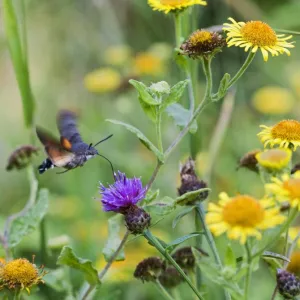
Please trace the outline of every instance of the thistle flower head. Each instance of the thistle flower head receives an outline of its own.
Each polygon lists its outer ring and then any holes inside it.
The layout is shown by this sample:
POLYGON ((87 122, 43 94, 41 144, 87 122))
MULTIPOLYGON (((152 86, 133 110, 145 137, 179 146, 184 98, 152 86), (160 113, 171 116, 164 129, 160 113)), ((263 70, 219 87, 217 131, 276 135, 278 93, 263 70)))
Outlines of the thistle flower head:
POLYGON ((300 282, 299 278, 295 276, 295 275, 287 271, 281 269, 277 269, 277 282, 279 293, 287 299, 293 299, 300 294, 300 282))
POLYGON ((161 272, 165 269, 165 264, 160 258, 156 257, 149 257, 140 262, 137 266, 134 273, 134 277, 143 281, 156 281, 156 280, 161 272))
POLYGON ((158 279, 163 286, 167 288, 173 288, 177 286, 182 282, 182 278, 180 274, 175 268, 170 266, 171 267, 168 267, 160 274, 158 279))
POLYGON ((149 214, 143 209, 134 205, 133 205, 128 208, 124 214, 125 214, 125 220, 126 226, 131 233, 137 235, 135 234, 139 234, 143 233, 143 231, 149 227, 151 222, 151 218, 149 214))
POLYGON ((41 267, 40 271, 36 266, 36 265, 30 262, 26 259, 21 258, 17 259, 4 263, 0 268, 0 289, 5 288, 12 290, 21 290, 26 289, 29 294, 30 288, 33 286, 43 282, 42 278, 46 273, 41 267))
MULTIPOLYGON (((192 251, 192 248, 190 247, 184 247, 175 251, 172 255, 173 258, 181 268, 186 269, 193 269, 195 266, 195 257, 192 251)), ((199 251, 201 255, 205 256, 209 256, 208 255, 206 252, 199 248, 194 248, 199 251)))
POLYGON ((140 178, 130 178, 132 179, 127 178, 125 174, 119 171, 115 176, 115 183, 106 188, 103 184, 100 183, 100 194, 102 194, 102 199, 101 199, 103 206, 103 211, 111 211, 123 213, 131 206, 137 204, 140 200, 144 199, 146 192, 146 188, 143 187, 140 178))

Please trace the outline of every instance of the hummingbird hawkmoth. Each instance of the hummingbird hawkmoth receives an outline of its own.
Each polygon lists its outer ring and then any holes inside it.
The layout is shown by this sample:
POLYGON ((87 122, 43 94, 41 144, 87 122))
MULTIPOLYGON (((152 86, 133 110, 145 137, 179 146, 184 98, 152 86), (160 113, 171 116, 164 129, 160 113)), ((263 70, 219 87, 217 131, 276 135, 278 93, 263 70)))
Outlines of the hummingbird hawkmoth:
POLYGON ((42 128, 38 127, 36 129, 37 136, 45 148, 45 151, 48 156, 38 168, 39 173, 41 174, 51 168, 60 167, 67 169, 67 170, 59 173, 64 173, 70 170, 84 165, 86 161, 98 155, 106 159, 110 164, 113 171, 112 163, 105 157, 99 154, 95 146, 108 139, 113 135, 110 135, 94 145, 84 143, 77 129, 77 122, 76 124, 77 117, 75 113, 67 110, 60 110, 57 115, 57 124, 60 134, 60 140, 58 140, 42 128))

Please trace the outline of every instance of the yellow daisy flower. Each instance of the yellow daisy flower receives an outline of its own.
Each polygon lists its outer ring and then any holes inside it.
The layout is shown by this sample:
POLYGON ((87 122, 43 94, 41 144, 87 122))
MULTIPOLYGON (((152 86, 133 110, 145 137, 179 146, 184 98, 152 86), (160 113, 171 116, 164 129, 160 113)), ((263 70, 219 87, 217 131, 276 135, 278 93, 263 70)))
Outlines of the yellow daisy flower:
POLYGON ((287 148, 292 146, 294 151, 300 144, 300 122, 295 120, 283 120, 273 126, 269 127, 264 125, 259 125, 263 129, 258 135, 262 143, 264 143, 264 147, 270 145, 271 149, 276 143, 281 148, 287 148))
POLYGON ((274 170, 280 170, 286 167, 289 163, 291 159, 292 153, 293 152, 289 149, 281 148, 277 149, 273 149, 265 150, 264 152, 260 152, 256 154, 256 158, 259 164, 263 167, 267 169, 274 170))
POLYGON ((158 76, 164 73, 165 69, 164 61, 158 56, 154 55, 153 53, 147 52, 141 52, 136 55, 136 56, 134 60, 133 65, 134 74, 138 76, 148 75, 153 76, 158 76))
POLYGON ((286 36, 283 34, 277 35, 275 31, 267 24, 261 21, 237 22, 232 18, 228 19, 233 23, 224 23, 223 30, 227 32, 227 41, 228 47, 235 46, 245 48, 246 53, 251 47, 251 51, 254 53, 260 49, 263 55, 264 61, 268 61, 268 52, 270 52, 272 56, 277 56, 284 53, 290 56, 290 51, 286 48, 292 48, 295 46, 286 40, 292 39, 292 36, 286 36))
POLYGON ((289 202, 292 208, 293 207, 298 207, 298 210, 300 210, 300 172, 298 171, 292 177, 288 174, 281 175, 281 179, 274 177, 271 179, 273 183, 266 184, 265 187, 267 191, 276 195, 276 199, 280 202, 289 202))
POLYGON ((162 11, 166 14, 170 12, 171 11, 173 12, 178 10, 182 10, 186 8, 197 4, 200 5, 207 5, 206 1, 200 0, 148 0, 148 3, 152 8, 154 10, 162 11))
POLYGON ((218 204, 209 203, 208 208, 208 212, 206 216, 206 221, 212 233, 216 236, 218 236, 226 232, 229 239, 239 240, 241 244, 245 244, 248 237, 253 236, 260 240, 262 236, 260 230, 268 229, 282 223, 285 219, 285 217, 281 215, 278 208, 272 207, 273 201, 269 199, 258 200, 248 195, 238 195, 234 197, 230 197, 224 192, 219 195, 220 200, 218 204))

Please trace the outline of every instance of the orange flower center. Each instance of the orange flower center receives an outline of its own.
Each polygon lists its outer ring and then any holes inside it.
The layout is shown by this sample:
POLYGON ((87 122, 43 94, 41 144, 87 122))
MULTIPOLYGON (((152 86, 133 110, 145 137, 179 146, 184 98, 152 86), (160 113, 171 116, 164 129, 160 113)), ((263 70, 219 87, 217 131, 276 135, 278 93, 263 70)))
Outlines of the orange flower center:
POLYGON ((300 198, 300 178, 292 178, 287 181, 284 181, 283 184, 283 188, 288 191, 291 198, 293 199, 300 198))
POLYGON ((189 41, 192 45, 193 46, 195 46, 200 43, 207 42, 211 42, 212 40, 212 34, 210 32, 198 30, 198 31, 195 32, 190 36, 189 41))
POLYGON ((190 1, 188 0, 189 1, 185 0, 160 0, 161 4, 166 5, 175 6, 187 3, 188 2, 190 1))
POLYGON ((259 21, 250 21, 245 24, 241 29, 241 33, 244 39, 249 42, 253 44, 253 46, 263 47, 268 46, 275 46, 277 41, 277 37, 275 31, 267 24, 263 22, 259 21))
POLYGON ((225 206, 223 210, 223 217, 224 221, 228 223, 232 226, 249 227, 254 227, 260 223, 261 223, 264 218, 264 210, 260 203, 255 199, 247 195, 240 195, 235 197, 227 204, 225 206))
POLYGON ((263 160, 273 162, 279 162, 287 158, 288 154, 288 153, 283 150, 279 149, 273 149, 269 150, 260 154, 260 158, 263 160))
POLYGON ((284 120, 273 126, 273 127, 271 131, 272 138, 275 139, 277 138, 282 140, 293 141, 300 141, 300 122, 299 122, 295 120, 284 120))

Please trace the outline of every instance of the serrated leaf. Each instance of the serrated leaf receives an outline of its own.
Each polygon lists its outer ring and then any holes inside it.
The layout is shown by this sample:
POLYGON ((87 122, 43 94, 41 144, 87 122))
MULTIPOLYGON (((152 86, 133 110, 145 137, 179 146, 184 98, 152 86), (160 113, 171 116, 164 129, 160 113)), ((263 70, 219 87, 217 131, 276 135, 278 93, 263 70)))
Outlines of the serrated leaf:
POLYGON ((224 262, 226 266, 233 267, 231 268, 236 269, 236 260, 234 252, 230 244, 228 244, 227 247, 226 251, 225 258, 224 262))
POLYGON ((266 257, 270 257, 275 259, 279 259, 289 263, 290 261, 291 260, 287 257, 283 255, 276 253, 268 251, 264 251, 262 256, 265 258, 266 257))
POLYGON ((12 248, 19 244, 24 237, 30 234, 35 231, 37 227, 47 212, 49 203, 48 198, 48 189, 41 189, 38 194, 38 199, 35 205, 30 208, 24 215, 19 217, 13 221, 10 227, 9 234, 9 238, 8 242, 9 248, 12 248))
POLYGON ((142 100, 140 96, 138 98, 141 106, 144 112, 149 119, 154 123, 156 123, 157 117, 157 111, 155 106, 151 105, 149 105, 143 101, 142 100))
POLYGON ((165 197, 159 201, 154 203, 150 205, 147 205, 143 207, 147 213, 148 212, 151 215, 163 216, 167 215, 171 213, 175 210, 176 206, 175 205, 174 199, 173 199, 169 197, 165 197))
POLYGON ((70 247, 66 246, 62 249, 62 250, 58 258, 57 263, 59 265, 65 265, 83 272, 84 275, 86 280, 92 285, 100 284, 101 283, 98 277, 98 273, 96 269, 92 266, 92 262, 89 260, 78 257, 76 255, 70 247))
POLYGON ((124 127, 128 130, 136 135, 139 139, 149 150, 153 152, 159 161, 164 162, 164 156, 152 143, 140 130, 133 126, 123 122, 115 120, 109 119, 105 120, 114 124, 123 126, 124 127))
MULTIPOLYGON (((108 238, 105 247, 104 247, 102 252, 106 261, 108 261, 115 252, 116 250, 119 246, 121 242, 120 236, 119 236, 123 220, 121 215, 116 215, 108 219, 108 238)), ((121 250, 115 260, 118 261, 122 261, 125 259, 125 255, 123 250, 121 250)))
POLYGON ((221 80, 218 90, 217 94, 217 98, 214 100, 216 101, 220 100, 222 98, 226 95, 228 89, 228 85, 231 78, 230 74, 227 73, 226 72, 221 80))
POLYGON ((179 197, 175 200, 176 205, 180 205, 183 206, 188 204, 189 203, 193 203, 193 202, 198 200, 200 194, 204 192, 207 192, 212 191, 208 188, 204 188, 197 190, 186 193, 179 197))
POLYGON ((189 80, 185 80, 179 82, 172 87, 169 95, 164 101, 163 99, 162 107, 163 109, 170 105, 179 101, 182 96, 187 85, 189 80))
POLYGON ((156 99, 152 97, 148 90, 148 87, 146 86, 141 82, 132 79, 128 81, 130 82, 129 83, 133 85, 138 92, 141 99, 141 100, 149 105, 155 105, 155 106, 160 104, 160 102, 156 100, 156 99))
POLYGON ((170 252, 174 250, 176 247, 184 242, 189 239, 200 235, 204 233, 202 232, 195 232, 188 234, 178 238, 171 242, 166 246, 166 250, 170 252))
POLYGON ((196 206, 189 206, 187 207, 180 212, 179 213, 174 219, 172 223, 172 228, 174 229, 178 223, 181 219, 192 211, 195 207, 196 206))
POLYGON ((225 279, 222 273, 223 270, 209 259, 205 257, 201 256, 201 255, 196 249, 192 249, 194 255, 196 259, 196 263, 200 269, 203 275, 205 276, 211 281, 217 285, 218 285, 226 289, 232 296, 233 297, 237 299, 243 299, 244 295, 242 291, 238 286, 236 282, 233 282, 233 279, 229 280, 225 279))
MULTIPOLYGON (((166 110, 167 114, 171 117, 172 117, 176 125, 182 128, 186 126, 189 122, 191 117, 191 112, 183 107, 183 106, 177 103, 175 103, 170 105, 166 108, 166 110)), ((197 130, 197 125, 196 121, 194 121, 191 126, 189 130, 191 133, 195 133, 197 130)))

